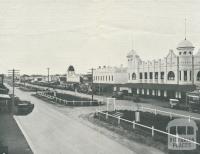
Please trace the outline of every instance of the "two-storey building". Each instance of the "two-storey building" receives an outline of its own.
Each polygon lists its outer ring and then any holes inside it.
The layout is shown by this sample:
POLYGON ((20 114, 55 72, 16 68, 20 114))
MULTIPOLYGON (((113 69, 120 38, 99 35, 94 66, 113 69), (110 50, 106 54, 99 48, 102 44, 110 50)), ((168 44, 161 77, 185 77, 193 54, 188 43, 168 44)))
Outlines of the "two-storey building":
POLYGON ((126 68, 121 65, 120 67, 115 67, 105 66, 101 67, 101 66, 93 71, 93 82, 95 86, 96 90, 97 91, 102 92, 110 92, 118 90, 116 89, 123 86, 128 81, 127 68, 126 68))
POLYGON ((195 89, 200 83, 200 51, 193 55, 194 47, 192 43, 186 39, 185 39, 179 43, 176 49, 178 51, 169 50, 167 56, 161 59, 149 61, 143 61, 140 57, 136 52, 137 51, 132 50, 127 54, 128 66, 127 73, 128 71, 128 83, 126 84, 129 89, 130 93, 136 94, 153 97, 157 97, 174 98, 184 99, 187 91, 191 91, 195 89))

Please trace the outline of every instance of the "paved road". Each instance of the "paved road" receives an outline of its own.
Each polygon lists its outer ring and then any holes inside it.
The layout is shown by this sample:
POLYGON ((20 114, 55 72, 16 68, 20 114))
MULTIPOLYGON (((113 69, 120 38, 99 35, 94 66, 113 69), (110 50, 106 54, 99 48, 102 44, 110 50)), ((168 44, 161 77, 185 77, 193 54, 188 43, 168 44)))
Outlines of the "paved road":
MULTIPOLYGON (((17 89, 16 90, 16 95, 23 99, 29 100, 36 105, 32 113, 26 116, 16 116, 15 118, 18 124, 22 130, 26 138, 32 149, 35 154, 97 154, 140 154, 144 153, 157 154, 163 153, 153 148, 149 147, 133 142, 131 148, 128 148, 128 146, 123 145, 107 136, 103 133, 89 126, 84 124, 78 116, 77 112, 73 115, 77 115, 75 119, 68 111, 72 111, 74 108, 62 108, 62 112, 55 108, 59 108, 53 105, 47 103, 32 96, 30 92, 23 92, 17 89)), ((89 108, 85 107, 86 111, 89 108)))

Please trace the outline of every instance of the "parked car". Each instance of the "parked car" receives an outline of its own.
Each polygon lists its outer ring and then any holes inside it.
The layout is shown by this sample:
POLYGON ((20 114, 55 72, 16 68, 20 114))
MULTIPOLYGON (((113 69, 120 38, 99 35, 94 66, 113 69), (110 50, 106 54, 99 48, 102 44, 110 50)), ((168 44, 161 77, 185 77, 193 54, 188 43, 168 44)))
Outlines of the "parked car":
POLYGON ((178 108, 180 103, 178 99, 169 99, 170 107, 173 108, 178 108))
POLYGON ((32 113, 32 111, 34 108, 34 104, 33 104, 29 101, 21 100, 15 103, 16 109, 16 114, 29 114, 31 111, 32 113))
POLYGON ((121 91, 117 91, 113 92, 112 98, 121 99, 123 99, 124 95, 125 94, 121 91))

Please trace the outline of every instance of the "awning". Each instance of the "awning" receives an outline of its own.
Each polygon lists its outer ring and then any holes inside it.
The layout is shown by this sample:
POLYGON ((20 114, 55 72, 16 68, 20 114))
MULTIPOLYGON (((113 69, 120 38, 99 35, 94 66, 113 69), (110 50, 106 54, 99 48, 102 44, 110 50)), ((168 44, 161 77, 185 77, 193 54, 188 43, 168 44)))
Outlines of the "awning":
POLYGON ((10 96, 6 94, 0 94, 0 99, 10 99, 10 96))
POLYGON ((127 83, 126 86, 130 88, 135 88, 146 89, 150 89, 154 90, 152 89, 165 90, 176 91, 185 92, 192 91, 196 89, 196 86, 194 85, 186 85, 170 84, 159 84, 143 83, 127 83))

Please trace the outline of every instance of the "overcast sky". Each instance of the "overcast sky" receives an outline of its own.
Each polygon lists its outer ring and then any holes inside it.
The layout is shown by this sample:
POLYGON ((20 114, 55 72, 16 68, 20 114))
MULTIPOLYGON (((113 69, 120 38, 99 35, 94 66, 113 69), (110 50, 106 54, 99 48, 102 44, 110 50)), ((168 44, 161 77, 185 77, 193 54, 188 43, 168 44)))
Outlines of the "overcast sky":
POLYGON ((32 74, 47 74, 47 67, 50 67, 50 73, 66 73, 68 65, 74 65, 77 72, 80 73, 88 72, 89 68, 101 65, 119 66, 120 64, 127 65, 126 58, 126 54, 131 50, 133 41, 133 46, 142 59, 149 60, 161 58, 167 55, 169 49, 173 49, 177 54, 176 47, 179 42, 184 39, 184 19, 187 18, 187 39, 191 41, 195 47, 195 53, 200 47, 200 0, 0 0, 0 72, 6 73, 8 69, 16 68, 21 70, 21 74, 25 73, 32 74))

